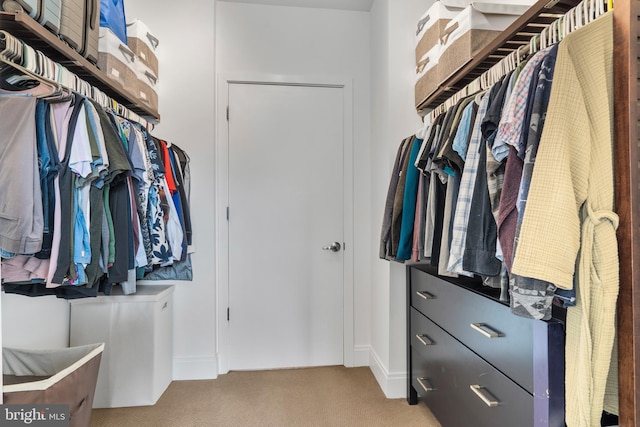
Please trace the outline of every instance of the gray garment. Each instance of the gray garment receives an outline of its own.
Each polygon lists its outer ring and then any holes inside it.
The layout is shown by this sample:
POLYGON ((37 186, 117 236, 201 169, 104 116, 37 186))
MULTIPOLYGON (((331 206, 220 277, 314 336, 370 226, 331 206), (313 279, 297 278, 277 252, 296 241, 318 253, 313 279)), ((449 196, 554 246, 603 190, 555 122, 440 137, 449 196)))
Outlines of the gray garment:
POLYGON ((451 240, 453 223, 453 215, 458 194, 461 178, 461 173, 455 172, 453 176, 449 176, 447 184, 443 224, 439 262, 438 269, 438 274, 442 276, 457 277, 459 275, 448 271, 449 256, 449 252, 451 240))
POLYGON ((417 240, 417 254, 416 252, 414 261, 421 261, 424 257, 425 242, 426 222, 426 212, 428 201, 428 194, 430 185, 430 175, 420 173, 420 181, 419 190, 421 193, 421 198, 420 215, 417 233, 418 233, 417 240))
POLYGON ((399 146, 390 179, 383 217, 379 255, 380 259, 391 259, 391 232, 394 202, 399 180, 400 171, 402 167, 403 154, 409 139, 404 139, 399 146))
POLYGON ((424 249, 423 254, 424 258, 430 258, 432 254, 433 248, 436 208, 435 204, 430 202, 436 198, 436 183, 437 177, 434 177, 435 173, 433 174, 430 173, 427 182, 429 182, 428 195, 427 197, 426 210, 424 238, 424 249))
POLYGON ((39 252, 42 246, 43 239, 44 221, 37 152, 35 116, 37 98, 31 96, 21 95, 2 95, 0 100, 0 156, 2 163, 0 170, 0 232, 0 249, 17 254, 33 254, 39 252))
POLYGON ((128 277, 126 281, 120 283, 124 295, 136 294, 136 269, 130 269, 132 270, 128 270, 128 277))

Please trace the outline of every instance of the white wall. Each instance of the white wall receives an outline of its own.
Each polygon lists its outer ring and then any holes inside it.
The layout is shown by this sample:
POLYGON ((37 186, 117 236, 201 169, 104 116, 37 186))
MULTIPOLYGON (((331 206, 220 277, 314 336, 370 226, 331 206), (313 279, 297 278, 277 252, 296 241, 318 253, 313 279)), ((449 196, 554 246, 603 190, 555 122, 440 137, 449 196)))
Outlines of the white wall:
POLYGON ((216 318, 214 250, 214 147, 214 109, 215 101, 214 40, 215 2, 211 0, 192 0, 188 2, 188 7, 170 0, 135 0, 125 2, 127 20, 139 17, 160 40, 158 51, 159 63, 159 109, 161 121, 151 134, 176 144, 187 152, 190 158, 191 182, 191 198, 190 202, 195 252, 192 256, 193 282, 176 282, 174 297, 174 358, 173 373, 174 379, 198 379, 215 378, 217 374, 216 347, 216 318))
POLYGON ((353 89, 354 169, 355 173, 354 190, 354 277, 355 323, 354 327, 356 354, 355 365, 366 365, 368 361, 370 302, 370 245, 370 144, 369 12, 361 12, 235 3, 218 1, 216 13, 216 53, 217 73, 229 77, 251 75, 278 75, 296 77, 331 77, 353 79, 353 89))
POLYGON ((369 253, 372 260, 371 309, 371 368, 387 397, 404 397, 406 393, 406 279, 404 265, 379 259, 378 254, 382 217, 389 180, 397 149, 402 139, 415 133, 423 125, 414 107, 413 72, 415 65, 414 34, 417 21, 435 0, 375 0, 371 11, 372 75, 372 98, 371 183, 372 187, 371 204, 372 221, 371 226, 372 245, 369 253))
POLYGON ((8 294, 2 293, 2 345, 6 347, 36 349, 53 349, 69 347, 69 329, 70 307, 69 303, 63 299, 59 299, 54 296, 30 297, 14 294, 8 294))

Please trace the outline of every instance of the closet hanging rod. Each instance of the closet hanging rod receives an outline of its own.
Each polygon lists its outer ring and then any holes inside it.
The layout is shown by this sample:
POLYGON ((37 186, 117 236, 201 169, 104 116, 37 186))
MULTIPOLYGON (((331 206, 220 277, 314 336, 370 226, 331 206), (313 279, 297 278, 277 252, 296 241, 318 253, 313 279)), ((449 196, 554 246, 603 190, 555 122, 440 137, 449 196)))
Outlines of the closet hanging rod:
MULTIPOLYGON (((463 98, 488 89, 502 77, 516 68, 518 64, 528 56, 553 44, 560 41, 563 37, 575 30, 591 22, 613 8, 613 0, 583 0, 563 15, 552 14, 559 17, 556 20, 542 27, 540 33, 533 34, 529 42, 524 43, 517 49, 513 50, 471 82, 433 109, 430 114, 431 123, 439 115, 463 98)), ((489 54, 488 58, 493 57, 489 54)))

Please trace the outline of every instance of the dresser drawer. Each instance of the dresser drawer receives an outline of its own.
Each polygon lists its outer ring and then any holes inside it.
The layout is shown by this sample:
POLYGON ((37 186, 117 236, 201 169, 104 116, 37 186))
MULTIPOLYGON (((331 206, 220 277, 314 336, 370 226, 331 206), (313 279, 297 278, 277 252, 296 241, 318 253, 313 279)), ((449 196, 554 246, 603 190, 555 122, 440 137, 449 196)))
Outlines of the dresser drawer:
POLYGON ((447 357, 426 358, 415 348, 411 349, 412 365, 412 385, 421 399, 427 404, 443 427, 472 426, 476 427, 515 426, 534 426, 534 397, 450 336, 450 339, 440 343, 447 357))
POLYGON ((534 397, 493 367, 472 352, 467 350, 468 358, 460 375, 459 381, 456 385, 459 397, 458 403, 463 411, 468 411, 475 422, 468 425, 492 427, 499 426, 517 426, 522 427, 534 425, 534 397))
POLYGON ((416 349, 412 349, 412 368, 411 385, 416 391, 418 396, 427 406, 433 413, 442 427, 452 427, 475 426, 476 424, 473 419, 473 415, 460 406, 459 399, 454 388, 452 388, 453 382, 451 376, 455 374, 450 371, 446 364, 439 364, 424 358, 418 353, 416 349))
POLYGON ((410 308, 411 324, 411 346, 424 358, 428 360, 446 360, 448 357, 447 345, 453 338, 441 328, 432 322, 425 316, 414 308, 410 308))
POLYGON ((484 296, 414 268, 410 268, 410 279, 411 305, 439 326, 528 391, 533 394, 533 328, 534 322, 541 322, 543 328, 544 322, 524 318, 514 315, 508 307, 484 296))

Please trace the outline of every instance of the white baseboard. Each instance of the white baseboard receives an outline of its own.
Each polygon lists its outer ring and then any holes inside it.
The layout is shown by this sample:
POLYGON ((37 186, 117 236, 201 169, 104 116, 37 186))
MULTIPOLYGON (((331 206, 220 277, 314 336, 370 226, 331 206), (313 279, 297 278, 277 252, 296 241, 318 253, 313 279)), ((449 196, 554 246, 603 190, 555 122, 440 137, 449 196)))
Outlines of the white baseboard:
POLYGON ((369 364, 370 368, 386 397, 390 399, 399 398, 406 398, 407 388, 407 372, 402 372, 390 373, 381 361, 373 349, 370 349, 370 357, 369 364))
POLYGON ((370 346, 366 345, 354 346, 354 363, 353 367, 364 367, 370 365, 370 346))
POLYGON ((216 357, 179 357, 173 359, 173 380, 193 380, 216 379, 218 375, 218 363, 216 357))

